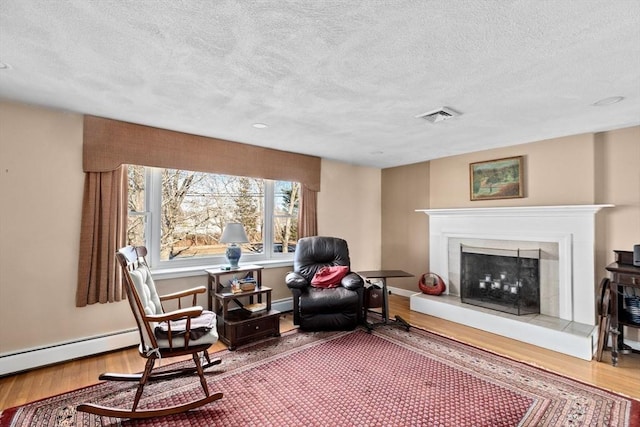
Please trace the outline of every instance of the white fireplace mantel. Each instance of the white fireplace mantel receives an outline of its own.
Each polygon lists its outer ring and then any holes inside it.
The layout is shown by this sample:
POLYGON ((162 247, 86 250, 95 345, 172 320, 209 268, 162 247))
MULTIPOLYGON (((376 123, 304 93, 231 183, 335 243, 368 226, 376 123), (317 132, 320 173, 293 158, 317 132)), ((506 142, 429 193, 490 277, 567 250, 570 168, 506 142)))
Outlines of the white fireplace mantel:
MULTIPOLYGON (((549 242, 558 244, 559 319, 586 325, 595 325, 595 217, 597 212, 604 208, 614 207, 608 203, 596 205, 569 205, 430 209, 415 210, 429 215, 429 237, 430 271, 440 275, 449 285, 449 244, 451 239, 488 239, 533 242, 549 242)), ((482 329, 482 325, 470 325, 482 329)))
POLYGON ((596 205, 565 205, 543 206, 493 207, 467 208, 420 209, 415 212, 423 212, 431 217, 446 216, 471 216, 476 217, 480 216, 499 217, 516 215, 521 216, 540 216, 553 217, 551 216, 595 215, 599 210, 609 207, 615 207, 611 204, 600 204, 596 205))
POLYGON ((590 325, 595 325, 595 296, 594 283, 595 261, 595 214, 602 209, 613 205, 595 205, 524 206, 514 207, 494 207, 416 210, 429 215, 430 255, 430 270, 441 276, 449 284, 448 247, 450 238, 486 239, 553 242, 559 244, 560 318, 590 325))

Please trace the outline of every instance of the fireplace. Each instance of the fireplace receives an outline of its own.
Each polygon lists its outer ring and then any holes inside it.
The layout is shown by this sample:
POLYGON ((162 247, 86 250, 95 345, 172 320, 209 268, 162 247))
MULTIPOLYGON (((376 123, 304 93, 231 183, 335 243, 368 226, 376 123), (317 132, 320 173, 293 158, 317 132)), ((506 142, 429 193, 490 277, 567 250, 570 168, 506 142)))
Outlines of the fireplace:
POLYGON ((540 249, 503 249, 479 247, 460 245, 460 298, 463 303, 491 309, 517 315, 540 314, 540 249))
MULTIPOLYGON (((591 361, 597 340, 595 300, 596 291, 595 258, 596 212, 611 205, 571 205, 566 206, 540 206, 417 210, 429 216, 429 271, 440 275, 447 285, 446 295, 434 296, 418 293, 410 297, 410 309, 591 361), (540 284, 539 291, 540 298, 539 313, 507 313, 487 307, 462 303, 461 260, 462 256, 461 245, 512 251, 520 249, 541 249, 538 260, 540 284)), ((472 274, 482 276, 474 279, 479 289, 481 280, 493 283, 496 277, 502 281, 501 271, 479 271, 472 274), (487 274, 491 274, 491 280, 487 280, 487 274)), ((505 280, 511 284, 514 279, 505 274, 505 280)))

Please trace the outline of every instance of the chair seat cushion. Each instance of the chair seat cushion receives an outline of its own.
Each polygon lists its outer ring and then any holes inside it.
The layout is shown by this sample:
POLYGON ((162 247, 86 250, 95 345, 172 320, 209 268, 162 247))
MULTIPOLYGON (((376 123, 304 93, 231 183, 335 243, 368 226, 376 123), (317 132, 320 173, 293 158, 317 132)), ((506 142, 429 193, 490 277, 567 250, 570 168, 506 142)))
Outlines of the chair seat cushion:
MULTIPOLYGON (((189 339, 189 346, 215 343, 218 339, 218 335, 216 326, 217 322, 215 313, 210 311, 204 310, 201 315, 191 320, 191 331, 189 339)), ((186 329, 186 318, 180 320, 171 322, 171 345, 170 345, 167 322, 161 322, 157 324, 154 329, 154 334, 160 348, 179 348, 184 346, 186 329)))
MULTIPOLYGON (((200 316, 191 319, 190 339, 197 339, 207 334, 211 329, 216 327, 216 314, 210 311, 204 310, 200 316)), ((180 336, 186 334, 187 318, 178 320, 169 322, 161 322, 157 324, 154 330, 155 336, 158 338, 168 338, 170 329, 172 336, 180 336)))
MULTIPOLYGON (((218 335, 217 328, 214 327, 204 334, 197 339, 189 339, 189 347, 194 346, 206 344, 215 344, 218 340, 218 335)), ((184 336, 173 336, 170 344, 168 338, 156 338, 157 343, 160 349, 166 349, 171 348, 176 349, 183 348, 185 343, 184 336)))
POLYGON ((299 311, 304 314, 323 313, 336 313, 348 311, 357 312, 359 303, 359 297, 357 292, 351 291, 342 287, 332 288, 316 288, 310 287, 307 292, 302 294, 299 301, 299 311))

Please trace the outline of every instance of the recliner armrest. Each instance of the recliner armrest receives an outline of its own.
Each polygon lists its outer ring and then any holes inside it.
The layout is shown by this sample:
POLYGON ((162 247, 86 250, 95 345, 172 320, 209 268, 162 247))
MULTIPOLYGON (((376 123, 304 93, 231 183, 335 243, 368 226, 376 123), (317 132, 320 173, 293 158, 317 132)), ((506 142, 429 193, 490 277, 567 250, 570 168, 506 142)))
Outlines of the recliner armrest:
POLYGON ((289 289, 303 289, 309 286, 309 282, 305 277, 300 274, 296 272, 289 272, 285 277, 285 282, 289 289))
POLYGON ((341 285, 347 289, 352 290, 356 290, 360 288, 364 287, 364 281, 362 277, 356 273, 350 271, 341 281, 341 285))

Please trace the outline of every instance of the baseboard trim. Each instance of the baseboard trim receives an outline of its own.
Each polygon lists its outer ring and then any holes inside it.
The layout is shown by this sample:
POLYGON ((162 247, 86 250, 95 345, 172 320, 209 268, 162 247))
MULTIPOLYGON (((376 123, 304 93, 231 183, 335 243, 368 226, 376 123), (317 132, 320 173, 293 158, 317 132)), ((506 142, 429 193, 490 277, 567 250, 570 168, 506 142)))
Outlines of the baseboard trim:
MULTIPOLYGON (((85 338, 44 347, 31 349, 4 355, 0 355, 0 377, 15 374, 33 369, 107 352, 138 345, 140 341, 137 328, 94 337, 85 338)), ((284 313, 293 310, 293 298, 286 298, 272 302, 272 308, 284 313)))
MULTIPOLYGON (((281 312, 289 312, 293 310, 293 301, 292 297, 282 299, 272 302, 272 308, 281 312)), ((393 294, 403 296, 407 298, 416 293, 415 291, 392 287, 387 286, 388 292, 393 294)))
POLYGON ((289 312, 293 310, 293 301, 292 296, 288 298, 282 299, 272 302, 272 308, 281 312, 289 312))
POLYGON ((395 287, 387 286, 389 293, 409 298, 417 292, 416 290, 408 290, 400 288, 395 287))
MULTIPOLYGON (((0 376, 7 376, 32 369, 119 349, 137 345, 139 341, 137 328, 106 335, 67 342, 45 347, 27 350, 12 354, 0 355, 0 376)), ((290 312, 293 308, 292 297, 276 300, 272 304, 273 309, 283 312, 290 312)), ((400 288, 388 287, 390 293, 411 298, 416 292, 400 288)), ((636 350, 640 349, 640 343, 632 340, 625 340, 625 342, 636 350)))
POLYGON ((139 343, 139 335, 137 329, 131 329, 110 334, 62 343, 50 346, 22 351, 17 353, 9 354, 0 356, 0 377, 54 364, 136 345, 139 343))
MULTIPOLYGON (((0 356, 0 377, 19 373, 24 371, 68 361, 137 345, 139 344, 139 336, 137 328, 100 336, 76 340, 39 348, 30 349, 0 356)), ((281 312, 289 312, 293 310, 292 298, 290 297, 272 302, 272 308, 281 312)))
MULTIPOLYGON (((293 301, 292 297, 285 298, 272 302, 272 308, 281 312, 289 312, 293 310, 293 301)), ((388 286, 387 288, 390 293, 397 295, 409 297, 417 292, 400 288, 390 287, 388 286)))

